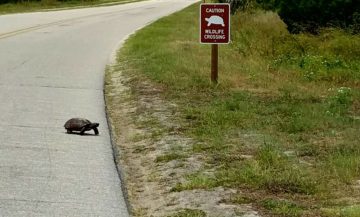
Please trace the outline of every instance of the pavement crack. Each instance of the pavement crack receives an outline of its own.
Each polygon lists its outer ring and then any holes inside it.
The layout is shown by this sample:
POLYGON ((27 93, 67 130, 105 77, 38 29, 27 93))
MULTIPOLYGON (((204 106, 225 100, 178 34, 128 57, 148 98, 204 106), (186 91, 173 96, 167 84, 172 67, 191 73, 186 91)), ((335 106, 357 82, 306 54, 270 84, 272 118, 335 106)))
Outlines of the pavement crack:
POLYGON ((65 86, 47 85, 41 85, 23 84, 12 85, 1 83, 0 82, 0 86, 9 87, 33 87, 48 88, 61 89, 78 90, 90 90, 103 91, 103 89, 101 88, 93 88, 83 87, 65 86))
POLYGON ((18 202, 22 202, 35 203, 39 203, 56 204, 69 204, 86 205, 92 205, 88 203, 83 203, 72 201, 57 201, 41 200, 34 200, 20 199, 12 198, 14 199, 8 198, 10 199, 0 199, 0 201, 18 202))
POLYGON ((21 62, 21 63, 16 65, 8 70, 10 71, 8 72, 13 72, 14 71, 18 68, 24 65, 31 60, 29 59, 27 60, 25 60, 21 62))
POLYGON ((52 88, 65 89, 74 89, 89 90, 101 90, 102 92, 102 89, 95 88, 79 87, 74 87, 60 86, 44 85, 38 87, 48 88, 52 88))
POLYGON ((41 129, 45 129, 43 128, 50 129, 48 128, 54 129, 58 129, 61 127, 42 127, 38 126, 24 125, 13 125, 9 124, 9 125, 0 124, 0 127, 7 127, 22 128, 26 128, 41 129))

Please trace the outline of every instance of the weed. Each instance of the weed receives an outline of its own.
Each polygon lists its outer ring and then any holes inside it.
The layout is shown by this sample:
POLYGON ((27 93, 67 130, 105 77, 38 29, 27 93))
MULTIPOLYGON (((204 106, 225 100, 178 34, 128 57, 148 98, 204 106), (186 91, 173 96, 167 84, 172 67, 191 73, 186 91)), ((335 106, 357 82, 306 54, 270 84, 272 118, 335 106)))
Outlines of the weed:
POLYGON ((302 168, 294 164, 286 155, 281 152, 274 146, 265 144, 258 152, 255 157, 255 159, 250 160, 240 165, 236 168, 234 167, 221 171, 217 174, 218 180, 218 185, 225 185, 233 187, 244 185, 246 185, 264 189, 270 192, 278 193, 282 192, 289 193, 314 194, 316 191, 316 180, 308 176, 306 168, 302 168))
POLYGON ((354 180, 358 178, 360 170, 360 161, 359 157, 360 150, 356 147, 357 148, 352 148, 348 146, 343 146, 345 147, 338 148, 332 151, 327 158, 324 165, 324 171, 328 171, 328 177, 331 176, 340 181, 348 185, 353 184, 354 180))
POLYGON ((279 216, 290 217, 294 217, 301 216, 302 214, 303 209, 299 206, 292 202, 284 200, 266 199, 262 201, 261 200, 261 205, 266 209, 270 211, 270 212, 279 216))
POLYGON ((204 211, 196 209, 185 209, 183 210, 178 212, 172 215, 166 217, 206 217, 206 213, 204 211))
POLYGON ((229 200, 224 200, 225 203, 242 204, 249 204, 254 202, 254 199, 248 197, 243 195, 232 195, 229 200))
POLYGON ((187 178, 187 182, 185 183, 179 183, 174 187, 173 187, 171 191, 176 192, 183 191, 183 190, 202 189, 209 189, 213 188, 217 186, 217 181, 213 178, 207 175, 206 175, 199 173, 195 173, 197 174, 188 175, 187 178))
POLYGON ((352 206, 344 208, 341 210, 340 215, 342 217, 355 217, 360 216, 360 206, 356 205, 354 206, 352 206))
POLYGON ((161 155, 163 156, 158 156, 155 160, 156 163, 164 162, 163 163, 169 162, 173 160, 181 159, 186 157, 186 155, 178 153, 168 153, 170 154, 161 155))
POLYGON ((328 101, 329 105, 329 109, 326 114, 333 115, 342 115, 346 114, 349 110, 353 102, 352 93, 352 92, 351 88, 347 87, 340 87, 334 91, 333 89, 329 89, 329 91, 334 92, 329 98, 328 101))

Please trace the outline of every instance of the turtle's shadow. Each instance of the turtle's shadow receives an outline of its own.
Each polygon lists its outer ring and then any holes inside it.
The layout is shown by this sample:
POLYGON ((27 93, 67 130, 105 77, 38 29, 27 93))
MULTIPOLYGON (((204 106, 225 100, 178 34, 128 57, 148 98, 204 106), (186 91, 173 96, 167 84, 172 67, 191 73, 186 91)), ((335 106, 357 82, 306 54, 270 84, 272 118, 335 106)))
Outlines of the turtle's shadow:
POLYGON ((64 132, 65 134, 72 135, 87 136, 99 136, 99 133, 98 135, 89 133, 85 133, 81 135, 79 132, 75 132, 67 133, 69 132, 64 132))

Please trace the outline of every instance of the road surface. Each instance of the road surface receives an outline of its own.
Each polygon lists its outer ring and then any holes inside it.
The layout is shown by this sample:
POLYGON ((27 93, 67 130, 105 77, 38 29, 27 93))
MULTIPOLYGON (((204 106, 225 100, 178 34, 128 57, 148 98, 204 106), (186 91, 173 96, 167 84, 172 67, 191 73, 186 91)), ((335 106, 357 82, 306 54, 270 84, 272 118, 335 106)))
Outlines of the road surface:
POLYGON ((195 0, 152 0, 125 5, 49 12, 6 15, 0 16, 0 217, 58 217, 76 217, 80 216, 93 217, 122 217, 128 216, 125 200, 121 191, 121 183, 115 167, 104 108, 103 87, 104 70, 109 58, 124 37, 152 21, 196 2, 195 0), (66 134, 63 125, 71 117, 84 117, 100 123, 100 136, 83 136, 66 134))

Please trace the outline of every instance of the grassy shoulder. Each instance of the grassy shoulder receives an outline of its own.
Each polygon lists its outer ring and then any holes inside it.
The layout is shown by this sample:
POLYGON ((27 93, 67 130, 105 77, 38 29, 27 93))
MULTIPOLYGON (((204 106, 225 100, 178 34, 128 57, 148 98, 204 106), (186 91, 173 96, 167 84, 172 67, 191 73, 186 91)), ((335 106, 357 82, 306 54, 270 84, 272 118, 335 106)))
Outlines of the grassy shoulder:
POLYGON ((196 143, 191 148, 190 153, 171 153, 156 158, 158 163, 165 162, 194 155, 203 155, 204 166, 197 171, 185 175, 184 180, 173 186, 171 191, 176 192, 195 189, 212 189, 220 186, 241 191, 225 202, 231 204, 251 204, 268 216, 359 216, 360 177, 360 139, 358 135, 360 127, 360 59, 360 35, 351 35, 338 29, 327 29, 317 36, 304 34, 294 35, 289 34, 284 24, 274 12, 256 11, 240 13, 232 17, 232 43, 227 46, 220 46, 220 84, 214 87, 209 80, 210 46, 198 44, 198 5, 194 5, 182 11, 158 21, 129 38, 119 54, 118 63, 126 63, 128 69, 123 72, 124 76, 135 77, 129 83, 135 83, 144 80, 158 87, 163 99, 176 104, 177 119, 181 127, 181 133, 194 139, 196 143))
POLYGON ((0 4, 0 15, 5 14, 16 13, 33 12, 43 10, 55 10, 83 7, 106 6, 121 4, 141 1, 143 0, 75 0, 67 1, 47 0, 43 0, 41 1, 25 1, 17 3, 12 3, 0 4))

